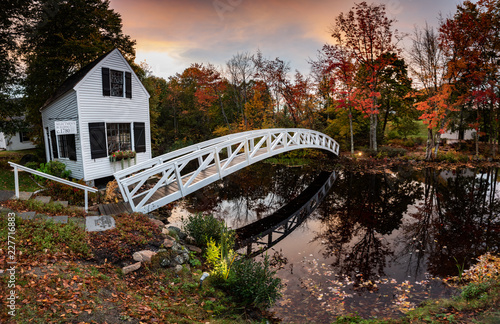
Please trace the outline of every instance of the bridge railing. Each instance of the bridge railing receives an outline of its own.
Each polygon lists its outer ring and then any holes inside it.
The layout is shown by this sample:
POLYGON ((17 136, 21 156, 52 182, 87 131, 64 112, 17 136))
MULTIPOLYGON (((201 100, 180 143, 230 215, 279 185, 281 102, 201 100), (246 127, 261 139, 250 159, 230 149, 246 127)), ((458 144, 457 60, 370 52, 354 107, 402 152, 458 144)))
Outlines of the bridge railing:
POLYGON ((128 201, 134 211, 148 212, 174 201, 251 164, 277 154, 296 149, 305 148, 316 148, 325 149, 338 155, 339 146, 335 141, 326 135, 315 131, 304 129, 266 129, 262 130, 245 132, 226 137, 224 141, 217 140, 207 141, 211 144, 200 143, 200 148, 190 148, 177 153, 173 152, 169 156, 165 155, 162 158, 163 162, 154 164, 149 168, 145 168, 145 164, 126 169, 115 174, 118 183, 124 199, 128 201), (135 173, 129 174, 134 170, 139 170, 135 173))

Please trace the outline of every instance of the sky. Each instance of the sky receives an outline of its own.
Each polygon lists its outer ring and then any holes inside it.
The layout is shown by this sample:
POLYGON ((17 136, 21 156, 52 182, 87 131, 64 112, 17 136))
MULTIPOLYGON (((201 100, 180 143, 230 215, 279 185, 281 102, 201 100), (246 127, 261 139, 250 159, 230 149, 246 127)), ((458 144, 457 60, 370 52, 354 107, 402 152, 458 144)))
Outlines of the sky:
MULTIPOLYGON (((279 58, 289 63, 292 71, 297 70, 306 75, 310 72, 309 60, 316 58, 317 52, 326 43, 333 43, 329 31, 338 15, 342 12, 347 13, 354 5, 356 1, 328 0, 304 1, 300 0, 114 0, 110 0, 110 8, 122 15, 123 31, 136 41, 136 64, 145 61, 150 67, 154 75, 165 78, 180 73, 194 63, 210 63, 222 68, 235 54, 247 52, 254 55, 259 49, 265 58, 272 59, 279 58)), ((446 18, 454 14, 459 0, 380 0, 373 3, 385 3, 388 17, 396 20, 394 28, 403 33, 412 34, 415 26, 423 27, 426 23, 437 28, 439 14, 446 18)), ((407 36, 400 47, 407 48, 412 40, 407 36)))

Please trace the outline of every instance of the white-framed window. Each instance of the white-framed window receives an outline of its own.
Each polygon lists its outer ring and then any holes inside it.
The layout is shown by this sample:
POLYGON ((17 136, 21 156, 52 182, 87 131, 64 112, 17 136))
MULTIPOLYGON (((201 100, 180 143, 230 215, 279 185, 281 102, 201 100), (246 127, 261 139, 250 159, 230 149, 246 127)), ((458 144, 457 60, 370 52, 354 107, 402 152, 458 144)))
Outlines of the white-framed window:
POLYGON ((60 158, 67 158, 71 160, 75 160, 76 162, 76 151, 75 134, 68 134, 64 135, 58 135, 59 155, 60 158))
POLYGON ((106 123, 107 134, 108 156, 114 152, 119 151, 132 150, 131 139, 131 130, 130 123, 106 123))

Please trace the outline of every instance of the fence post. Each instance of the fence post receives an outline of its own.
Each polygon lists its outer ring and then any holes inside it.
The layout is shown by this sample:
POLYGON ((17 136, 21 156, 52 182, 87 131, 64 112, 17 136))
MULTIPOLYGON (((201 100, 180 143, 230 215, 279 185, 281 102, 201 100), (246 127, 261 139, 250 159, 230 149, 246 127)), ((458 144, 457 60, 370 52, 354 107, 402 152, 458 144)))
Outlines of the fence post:
POLYGON ((87 214, 88 210, 88 190, 84 190, 85 202, 85 211, 87 214))
POLYGON ((18 171, 17 166, 14 166, 14 170, 15 186, 15 194, 17 199, 21 198, 20 197, 19 186, 18 171))

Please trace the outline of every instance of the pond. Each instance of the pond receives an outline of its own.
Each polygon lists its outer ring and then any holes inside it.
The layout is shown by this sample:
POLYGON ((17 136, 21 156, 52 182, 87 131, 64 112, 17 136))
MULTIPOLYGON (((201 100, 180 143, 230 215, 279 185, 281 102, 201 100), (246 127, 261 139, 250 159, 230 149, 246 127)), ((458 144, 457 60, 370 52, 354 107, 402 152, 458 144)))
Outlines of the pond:
POLYGON ((174 209, 170 221, 175 223, 188 213, 207 212, 225 220, 229 227, 240 230, 251 223, 269 227, 268 234, 260 238, 247 238, 241 252, 254 253, 258 259, 267 254, 279 269, 277 274, 286 284, 282 297, 271 310, 284 322, 303 323, 308 322, 329 323, 337 316, 356 313, 363 317, 394 318, 413 308, 426 299, 452 296, 455 291, 443 283, 443 278, 454 275, 474 262, 476 257, 488 251, 498 252, 500 245, 500 196, 498 168, 449 170, 398 168, 381 173, 347 172, 323 173, 308 167, 286 167, 261 163, 249 167, 187 197, 174 209), (291 209, 305 208, 294 215, 291 209), (327 194, 316 194, 321 191, 327 194))

